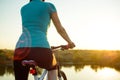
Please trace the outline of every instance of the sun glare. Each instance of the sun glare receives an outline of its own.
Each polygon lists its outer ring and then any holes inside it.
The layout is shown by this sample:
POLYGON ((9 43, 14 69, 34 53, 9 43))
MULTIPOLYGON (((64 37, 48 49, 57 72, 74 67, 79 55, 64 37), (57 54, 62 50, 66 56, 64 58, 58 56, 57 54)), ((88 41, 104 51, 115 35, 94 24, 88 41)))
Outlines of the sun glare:
MULTIPOLYGON (((71 39, 75 44, 76 45, 75 49, 81 49, 108 50, 120 50, 120 40, 119 36, 120 32, 120 4, 119 6, 120 0, 80 0, 74 1, 75 0, 69 1, 69 4, 66 3, 66 0, 63 0, 62 5, 67 5, 66 7, 62 6, 60 0, 47 0, 55 4, 61 23, 65 29, 71 39), (73 1, 74 3, 74 6, 70 6, 73 5, 73 1), (76 6, 78 7, 80 8, 76 8, 76 6)), ((1 39, 0 44, 0 48, 3 49, 3 48, 14 49, 14 45, 15 46, 18 39, 21 34, 22 31, 21 26, 22 28, 21 21, 21 17, 19 13, 22 6, 27 3, 27 0, 16 0, 10 8, 9 5, 9 0, 1 0, 0 6, 1 4, 0 10, 1 8, 2 12, 0 16, 0 27, 1 25, 0 34, 1 39), (6 13, 8 13, 12 16, 10 16, 6 13), (10 13, 9 10, 12 10, 10 13), (11 19, 12 17, 12 21, 11 19)), ((50 43, 50 45, 56 45, 67 44, 67 42, 59 36, 51 20, 50 28, 48 31, 48 40, 50 43)))

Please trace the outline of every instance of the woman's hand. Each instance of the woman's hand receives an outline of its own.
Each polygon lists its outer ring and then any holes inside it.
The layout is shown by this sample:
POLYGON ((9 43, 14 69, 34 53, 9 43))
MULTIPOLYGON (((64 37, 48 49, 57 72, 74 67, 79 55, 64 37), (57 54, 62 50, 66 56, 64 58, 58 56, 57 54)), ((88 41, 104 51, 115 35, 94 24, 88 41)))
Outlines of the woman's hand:
POLYGON ((74 48, 75 46, 76 45, 72 42, 69 42, 68 45, 69 48, 74 48))

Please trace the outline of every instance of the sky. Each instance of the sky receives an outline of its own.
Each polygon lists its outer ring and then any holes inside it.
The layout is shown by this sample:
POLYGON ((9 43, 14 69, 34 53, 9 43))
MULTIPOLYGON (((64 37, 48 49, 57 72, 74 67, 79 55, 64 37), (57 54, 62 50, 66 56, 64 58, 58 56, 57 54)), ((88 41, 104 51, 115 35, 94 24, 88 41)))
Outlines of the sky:
MULTIPOLYGON (((116 50, 120 50, 120 36, 119 38, 120 32, 120 0, 47 0, 45 1, 53 3, 56 7, 60 20, 63 26, 66 30, 68 34, 71 39, 75 44, 76 45, 75 49, 89 49, 116 50)), ((28 3, 29 0, 0 0, 0 49, 14 49, 17 41, 22 32, 21 27, 22 29, 21 20, 20 9, 24 4, 28 3)), ((50 29, 49 27, 48 34, 48 39, 50 43, 50 45, 56 45, 67 44, 66 41, 63 40, 56 31, 55 27, 54 26, 51 21, 50 29)))

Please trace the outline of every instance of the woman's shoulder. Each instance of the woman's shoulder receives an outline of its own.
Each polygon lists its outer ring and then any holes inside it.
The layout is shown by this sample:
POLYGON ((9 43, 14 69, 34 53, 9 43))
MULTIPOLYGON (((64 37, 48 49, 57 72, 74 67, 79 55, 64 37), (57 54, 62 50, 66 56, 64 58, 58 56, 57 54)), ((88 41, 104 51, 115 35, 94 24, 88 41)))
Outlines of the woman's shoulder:
POLYGON ((21 10, 24 8, 28 7, 30 4, 31 3, 28 3, 24 4, 21 8, 21 10))
POLYGON ((49 2, 43 2, 49 6, 55 6, 53 3, 49 2))
POLYGON ((54 4, 49 2, 46 2, 47 5, 50 10, 56 11, 56 8, 54 4))

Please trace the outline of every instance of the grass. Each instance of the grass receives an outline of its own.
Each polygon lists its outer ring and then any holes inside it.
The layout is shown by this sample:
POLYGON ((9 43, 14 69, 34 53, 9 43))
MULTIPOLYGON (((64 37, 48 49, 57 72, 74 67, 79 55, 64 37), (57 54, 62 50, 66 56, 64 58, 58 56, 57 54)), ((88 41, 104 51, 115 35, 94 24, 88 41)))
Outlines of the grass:
MULTIPOLYGON (((96 65, 111 66, 115 66, 120 65, 120 51, 108 50, 66 50, 64 51, 56 51, 55 53, 57 60, 61 63, 66 64, 64 63, 69 64, 85 64, 87 65, 92 64, 96 65)), ((0 52, 0 63, 4 63, 6 64, 10 63, 8 64, 12 63, 13 54, 13 50, 1 49, 0 52)))

